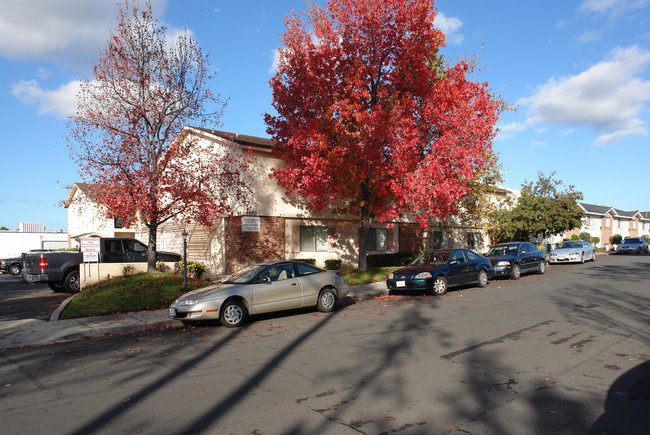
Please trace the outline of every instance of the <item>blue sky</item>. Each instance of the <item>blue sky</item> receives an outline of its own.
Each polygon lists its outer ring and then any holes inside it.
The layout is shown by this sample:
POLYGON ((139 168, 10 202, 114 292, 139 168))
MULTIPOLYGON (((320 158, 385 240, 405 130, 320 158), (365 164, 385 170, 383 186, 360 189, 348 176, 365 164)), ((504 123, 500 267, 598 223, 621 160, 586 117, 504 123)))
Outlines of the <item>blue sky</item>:
MULTIPOLYGON (((650 211, 649 177, 650 85, 650 0, 602 0, 529 2, 520 0, 500 0, 497 4, 480 0, 438 0, 437 26, 447 34, 447 44, 442 53, 450 59, 477 55, 480 68, 471 78, 488 83, 491 89, 518 110, 502 113, 494 148, 500 155, 506 187, 519 188, 524 180, 537 181, 537 172, 556 172, 556 178, 584 193, 584 202, 630 210, 650 211)), ((117 0, 1 0, 0 7, 0 123, 2 127, 0 185, 0 225, 17 230, 19 222, 43 222, 49 230, 67 229, 67 212, 60 204, 67 196, 66 187, 79 180, 77 167, 70 159, 65 137, 68 133, 66 117, 75 112, 77 80, 90 77, 91 68, 116 22, 117 0)), ((303 0, 250 0, 246 1, 198 0, 153 0, 155 14, 172 31, 189 28, 218 74, 210 87, 229 101, 219 129, 245 134, 267 137, 262 114, 272 110, 269 84, 274 57, 289 9, 304 11, 303 0)))

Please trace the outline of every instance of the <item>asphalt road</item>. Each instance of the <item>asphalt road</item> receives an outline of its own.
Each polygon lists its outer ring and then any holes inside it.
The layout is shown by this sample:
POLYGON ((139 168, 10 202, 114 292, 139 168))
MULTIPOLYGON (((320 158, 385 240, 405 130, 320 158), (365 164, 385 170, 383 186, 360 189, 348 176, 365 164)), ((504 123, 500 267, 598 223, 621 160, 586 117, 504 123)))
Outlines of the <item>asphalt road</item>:
POLYGON ((609 256, 584 265, 553 265, 545 275, 529 275, 517 281, 493 281, 484 289, 468 288, 451 291, 445 297, 395 296, 349 302, 327 316, 310 310, 260 318, 243 328, 232 330, 217 326, 168 329, 0 352, 0 416, 5 434, 165 433, 276 434, 438 434, 459 432, 473 434, 650 434, 650 348, 649 309, 650 256, 609 256))
POLYGON ((7 274, 0 274, 0 321, 27 319, 31 318, 35 319, 48 320, 50 316, 63 301, 72 295, 65 293, 55 293, 45 284, 28 284, 18 276, 14 276, 7 274))

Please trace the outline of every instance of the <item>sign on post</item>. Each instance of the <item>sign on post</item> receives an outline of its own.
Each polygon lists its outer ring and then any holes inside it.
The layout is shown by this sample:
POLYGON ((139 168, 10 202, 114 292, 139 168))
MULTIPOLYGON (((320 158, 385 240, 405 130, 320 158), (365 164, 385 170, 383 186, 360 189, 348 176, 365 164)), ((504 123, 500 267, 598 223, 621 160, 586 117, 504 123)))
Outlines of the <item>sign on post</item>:
POLYGON ((100 252, 100 239, 98 238, 82 238, 81 241, 81 252, 85 253, 88 252, 96 252, 96 253, 100 252))

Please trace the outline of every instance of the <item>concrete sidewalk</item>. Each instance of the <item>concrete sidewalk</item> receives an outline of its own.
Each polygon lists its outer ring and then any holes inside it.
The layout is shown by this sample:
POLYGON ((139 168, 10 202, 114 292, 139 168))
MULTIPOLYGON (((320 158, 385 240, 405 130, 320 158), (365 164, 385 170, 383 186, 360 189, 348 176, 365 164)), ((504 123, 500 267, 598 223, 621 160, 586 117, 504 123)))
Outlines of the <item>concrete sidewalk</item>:
MULTIPOLYGON (((50 321, 34 319, 24 319, 0 322, 0 350, 12 348, 78 340, 93 337, 99 337, 109 334, 130 333, 155 328, 174 326, 183 326, 180 321, 172 320, 167 309, 151 311, 133 312, 115 315, 101 316, 74 319, 58 320, 60 313, 70 299, 68 299, 53 314, 50 321)), ((350 286, 349 298, 356 299, 364 299, 382 296, 388 294, 385 281, 374 283, 354 286, 350 286)))

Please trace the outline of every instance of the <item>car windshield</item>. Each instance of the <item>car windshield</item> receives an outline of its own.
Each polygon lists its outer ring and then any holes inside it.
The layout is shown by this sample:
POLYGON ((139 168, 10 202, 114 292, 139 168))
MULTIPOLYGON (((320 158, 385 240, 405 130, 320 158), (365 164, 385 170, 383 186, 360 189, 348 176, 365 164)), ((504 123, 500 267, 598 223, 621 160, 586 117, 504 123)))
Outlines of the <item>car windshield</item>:
POLYGON ((627 239, 622 242, 624 244, 635 244, 640 243, 638 239, 627 239))
POLYGON ((450 254, 450 252, 446 251, 442 251, 438 252, 432 252, 424 253, 411 262, 410 265, 444 265, 446 264, 450 254))
POLYGON ((582 243, 578 241, 565 241, 558 246, 559 249, 572 248, 580 248, 582 247, 582 243))
POLYGON ((230 276, 227 280, 223 281, 225 283, 229 283, 240 284, 249 283, 257 274, 268 265, 251 265, 237 272, 230 276))
POLYGON ((502 245, 500 246, 496 246, 490 249, 486 255, 487 257, 494 256, 498 256, 517 255, 517 245, 502 245))

